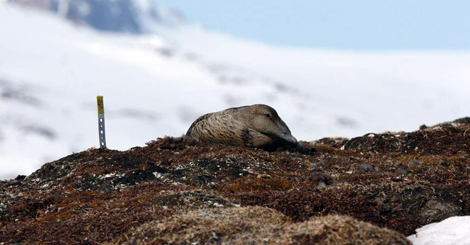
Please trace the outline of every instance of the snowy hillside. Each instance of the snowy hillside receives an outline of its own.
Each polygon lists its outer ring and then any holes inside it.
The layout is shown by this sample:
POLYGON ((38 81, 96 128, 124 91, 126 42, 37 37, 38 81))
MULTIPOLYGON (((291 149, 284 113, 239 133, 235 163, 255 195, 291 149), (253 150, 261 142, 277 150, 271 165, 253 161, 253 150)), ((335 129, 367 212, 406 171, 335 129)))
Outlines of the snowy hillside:
POLYGON ((273 106, 289 126, 294 136, 301 140, 312 140, 327 136, 356 136, 371 132, 391 130, 415 130, 423 123, 432 124, 470 115, 470 53, 430 52, 398 52, 374 53, 281 48, 243 40, 190 25, 171 26, 154 23, 145 25, 157 34, 133 35, 103 33, 64 21, 51 13, 38 12, 0 3, 0 151, 0 178, 9 178, 21 174, 28 174, 47 161, 98 145, 96 108, 95 101, 96 95, 104 95, 106 114, 108 147, 115 149, 126 149, 166 135, 180 136, 199 115, 229 107, 257 103, 265 103, 273 106))

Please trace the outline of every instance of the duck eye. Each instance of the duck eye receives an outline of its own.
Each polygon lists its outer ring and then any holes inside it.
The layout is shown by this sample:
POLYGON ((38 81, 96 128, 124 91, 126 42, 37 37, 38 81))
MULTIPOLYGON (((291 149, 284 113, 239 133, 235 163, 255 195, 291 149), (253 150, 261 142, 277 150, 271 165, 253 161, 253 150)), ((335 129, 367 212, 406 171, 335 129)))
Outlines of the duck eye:
POLYGON ((270 118, 270 114, 266 113, 268 114, 265 114, 266 117, 270 118))

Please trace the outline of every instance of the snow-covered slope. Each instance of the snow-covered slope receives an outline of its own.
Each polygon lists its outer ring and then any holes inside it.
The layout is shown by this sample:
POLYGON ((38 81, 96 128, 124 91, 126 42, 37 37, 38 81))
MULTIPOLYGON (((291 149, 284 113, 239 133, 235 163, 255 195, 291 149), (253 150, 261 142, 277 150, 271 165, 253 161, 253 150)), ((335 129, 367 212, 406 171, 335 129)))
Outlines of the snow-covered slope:
MULTIPOLYGON (((269 82, 276 82, 305 96, 302 100, 308 113, 330 119, 326 123, 319 121, 300 122, 296 128, 311 129, 303 132, 304 138, 313 138, 328 135, 351 135, 368 131, 401 130, 414 130, 422 123, 433 124, 470 114, 470 111, 466 105, 470 102, 470 52, 407 51, 385 52, 361 52, 284 48, 263 45, 204 30, 200 28, 187 28, 171 29, 163 27, 157 31, 177 46, 183 52, 199 55, 213 65, 221 64, 226 67, 240 67, 255 74, 269 82), (340 122, 352 122, 347 124, 355 129, 346 132, 340 122)), ((249 79, 249 75, 238 75, 249 79)))
POLYGON ((107 124, 107 141, 110 148, 125 149, 165 135, 178 136, 184 133, 192 121, 202 114, 235 106, 257 103, 265 103, 274 106, 298 140, 312 140, 327 136, 353 136, 388 130, 415 130, 421 123, 432 124, 468 115, 468 105, 470 101, 470 52, 389 52, 384 53, 333 51, 282 48, 251 42, 189 25, 170 27, 153 23, 145 27, 155 30, 156 35, 105 34, 66 22, 52 14, 35 12, 0 3, 0 178, 13 177, 17 174, 28 174, 46 161, 98 145, 95 95, 104 95, 107 124))

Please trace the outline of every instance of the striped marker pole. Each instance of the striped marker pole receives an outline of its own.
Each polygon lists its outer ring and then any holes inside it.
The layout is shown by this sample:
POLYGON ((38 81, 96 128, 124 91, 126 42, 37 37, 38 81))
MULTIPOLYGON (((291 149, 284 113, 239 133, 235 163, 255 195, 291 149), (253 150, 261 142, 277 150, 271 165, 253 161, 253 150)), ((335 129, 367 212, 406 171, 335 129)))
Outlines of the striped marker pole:
POLYGON ((103 100, 103 96, 97 96, 97 102, 98 116, 99 136, 100 148, 106 148, 105 128, 104 106, 103 100))

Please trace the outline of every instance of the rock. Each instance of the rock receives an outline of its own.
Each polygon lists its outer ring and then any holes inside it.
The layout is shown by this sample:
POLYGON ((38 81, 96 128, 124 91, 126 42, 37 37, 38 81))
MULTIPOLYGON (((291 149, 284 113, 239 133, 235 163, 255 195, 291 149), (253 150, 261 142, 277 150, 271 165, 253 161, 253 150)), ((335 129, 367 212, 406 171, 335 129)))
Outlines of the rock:
POLYGON ((426 224, 434 222, 443 220, 449 217, 454 216, 459 214, 462 208, 452 203, 448 203, 440 201, 435 199, 428 200, 419 212, 420 217, 423 221, 426 224))

